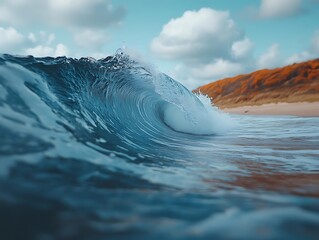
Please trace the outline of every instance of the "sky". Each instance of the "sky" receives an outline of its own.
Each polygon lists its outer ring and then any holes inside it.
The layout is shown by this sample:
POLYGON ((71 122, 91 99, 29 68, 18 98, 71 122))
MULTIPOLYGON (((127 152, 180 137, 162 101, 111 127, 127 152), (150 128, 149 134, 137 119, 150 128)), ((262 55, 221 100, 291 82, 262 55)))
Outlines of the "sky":
POLYGON ((20 55, 33 55, 39 57, 47 56, 92 57, 99 59, 113 54, 120 48, 124 48, 142 58, 144 62, 148 62, 158 70, 167 74, 183 84, 190 89, 224 78, 246 73, 265 68, 274 68, 319 57, 319 0, 132 0, 0 0, 0 53, 6 53, 20 55))

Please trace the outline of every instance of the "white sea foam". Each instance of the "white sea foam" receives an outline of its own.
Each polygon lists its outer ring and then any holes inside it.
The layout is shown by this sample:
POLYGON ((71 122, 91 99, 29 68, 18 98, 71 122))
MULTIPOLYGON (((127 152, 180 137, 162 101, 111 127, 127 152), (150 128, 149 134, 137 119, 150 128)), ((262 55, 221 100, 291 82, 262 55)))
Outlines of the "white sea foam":
POLYGON ((223 134, 228 130, 234 125, 232 119, 226 114, 221 112, 217 107, 213 106, 210 100, 207 96, 201 95, 189 96, 191 95, 184 95, 180 105, 174 104, 169 105, 166 110, 164 117, 165 121, 169 126, 178 131, 187 133, 204 135, 215 134, 223 134))

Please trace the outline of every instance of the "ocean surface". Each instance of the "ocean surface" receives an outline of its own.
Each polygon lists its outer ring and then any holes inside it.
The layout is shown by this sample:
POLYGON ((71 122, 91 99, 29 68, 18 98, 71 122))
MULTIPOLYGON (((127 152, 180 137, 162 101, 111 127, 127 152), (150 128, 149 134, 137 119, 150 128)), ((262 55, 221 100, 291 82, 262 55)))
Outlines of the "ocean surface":
POLYGON ((41 58, 0 55, 0 239, 7 240, 13 239, 36 240, 71 239, 103 240, 110 239, 318 239, 319 233, 319 118, 309 118, 286 116, 268 117, 227 115, 212 107, 208 98, 195 95, 179 83, 140 60, 136 59, 119 49, 116 54, 103 59, 41 58))

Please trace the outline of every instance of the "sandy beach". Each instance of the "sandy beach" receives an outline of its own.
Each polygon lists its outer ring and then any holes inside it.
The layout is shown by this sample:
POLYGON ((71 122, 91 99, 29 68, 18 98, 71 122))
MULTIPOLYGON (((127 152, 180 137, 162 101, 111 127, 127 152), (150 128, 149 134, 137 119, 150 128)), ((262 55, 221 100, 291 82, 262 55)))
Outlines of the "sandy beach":
POLYGON ((287 115, 300 116, 315 117, 313 116, 319 117, 319 102, 299 102, 297 103, 277 103, 258 105, 251 106, 247 106, 232 108, 226 108, 222 109, 224 112, 236 114, 262 115, 287 115))

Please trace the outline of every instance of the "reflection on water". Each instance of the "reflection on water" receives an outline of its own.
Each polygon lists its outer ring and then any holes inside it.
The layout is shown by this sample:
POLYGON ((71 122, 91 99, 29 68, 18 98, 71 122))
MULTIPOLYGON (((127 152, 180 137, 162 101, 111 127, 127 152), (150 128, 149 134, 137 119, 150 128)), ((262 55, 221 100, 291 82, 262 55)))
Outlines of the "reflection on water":
POLYGON ((238 167, 246 172, 246 174, 239 173, 239 174, 235 171, 229 173, 230 179, 224 181, 228 184, 231 185, 230 188, 241 187, 247 189, 278 192, 286 194, 301 195, 306 196, 319 197, 319 172, 310 172, 306 173, 292 172, 293 173, 285 172, 281 172, 277 170, 280 166, 273 164, 268 165, 264 163, 249 161, 244 162, 243 161, 235 163, 238 167))
MULTIPOLYGON (((196 137, 188 140, 189 148, 183 149, 184 154, 177 154, 179 158, 162 161, 160 156, 149 161, 145 156, 131 160, 113 156, 114 165, 109 161, 104 164, 96 164, 79 157, 73 158, 43 156, 34 164, 20 158, 8 171, 8 175, 2 176, 0 183, 0 222, 3 227, 1 235, 6 239, 103 239, 110 237, 115 238, 144 239, 210 239, 214 238, 237 239, 257 238, 262 239, 316 239, 319 232, 319 183, 319 148, 319 131, 314 131, 319 125, 319 119, 313 118, 304 119, 291 117, 275 118, 251 117, 233 117, 239 124, 228 135, 196 137)), ((168 148, 169 151, 182 151, 177 148, 168 148)), ((23 156, 27 159, 27 155, 22 151, 23 156)))

